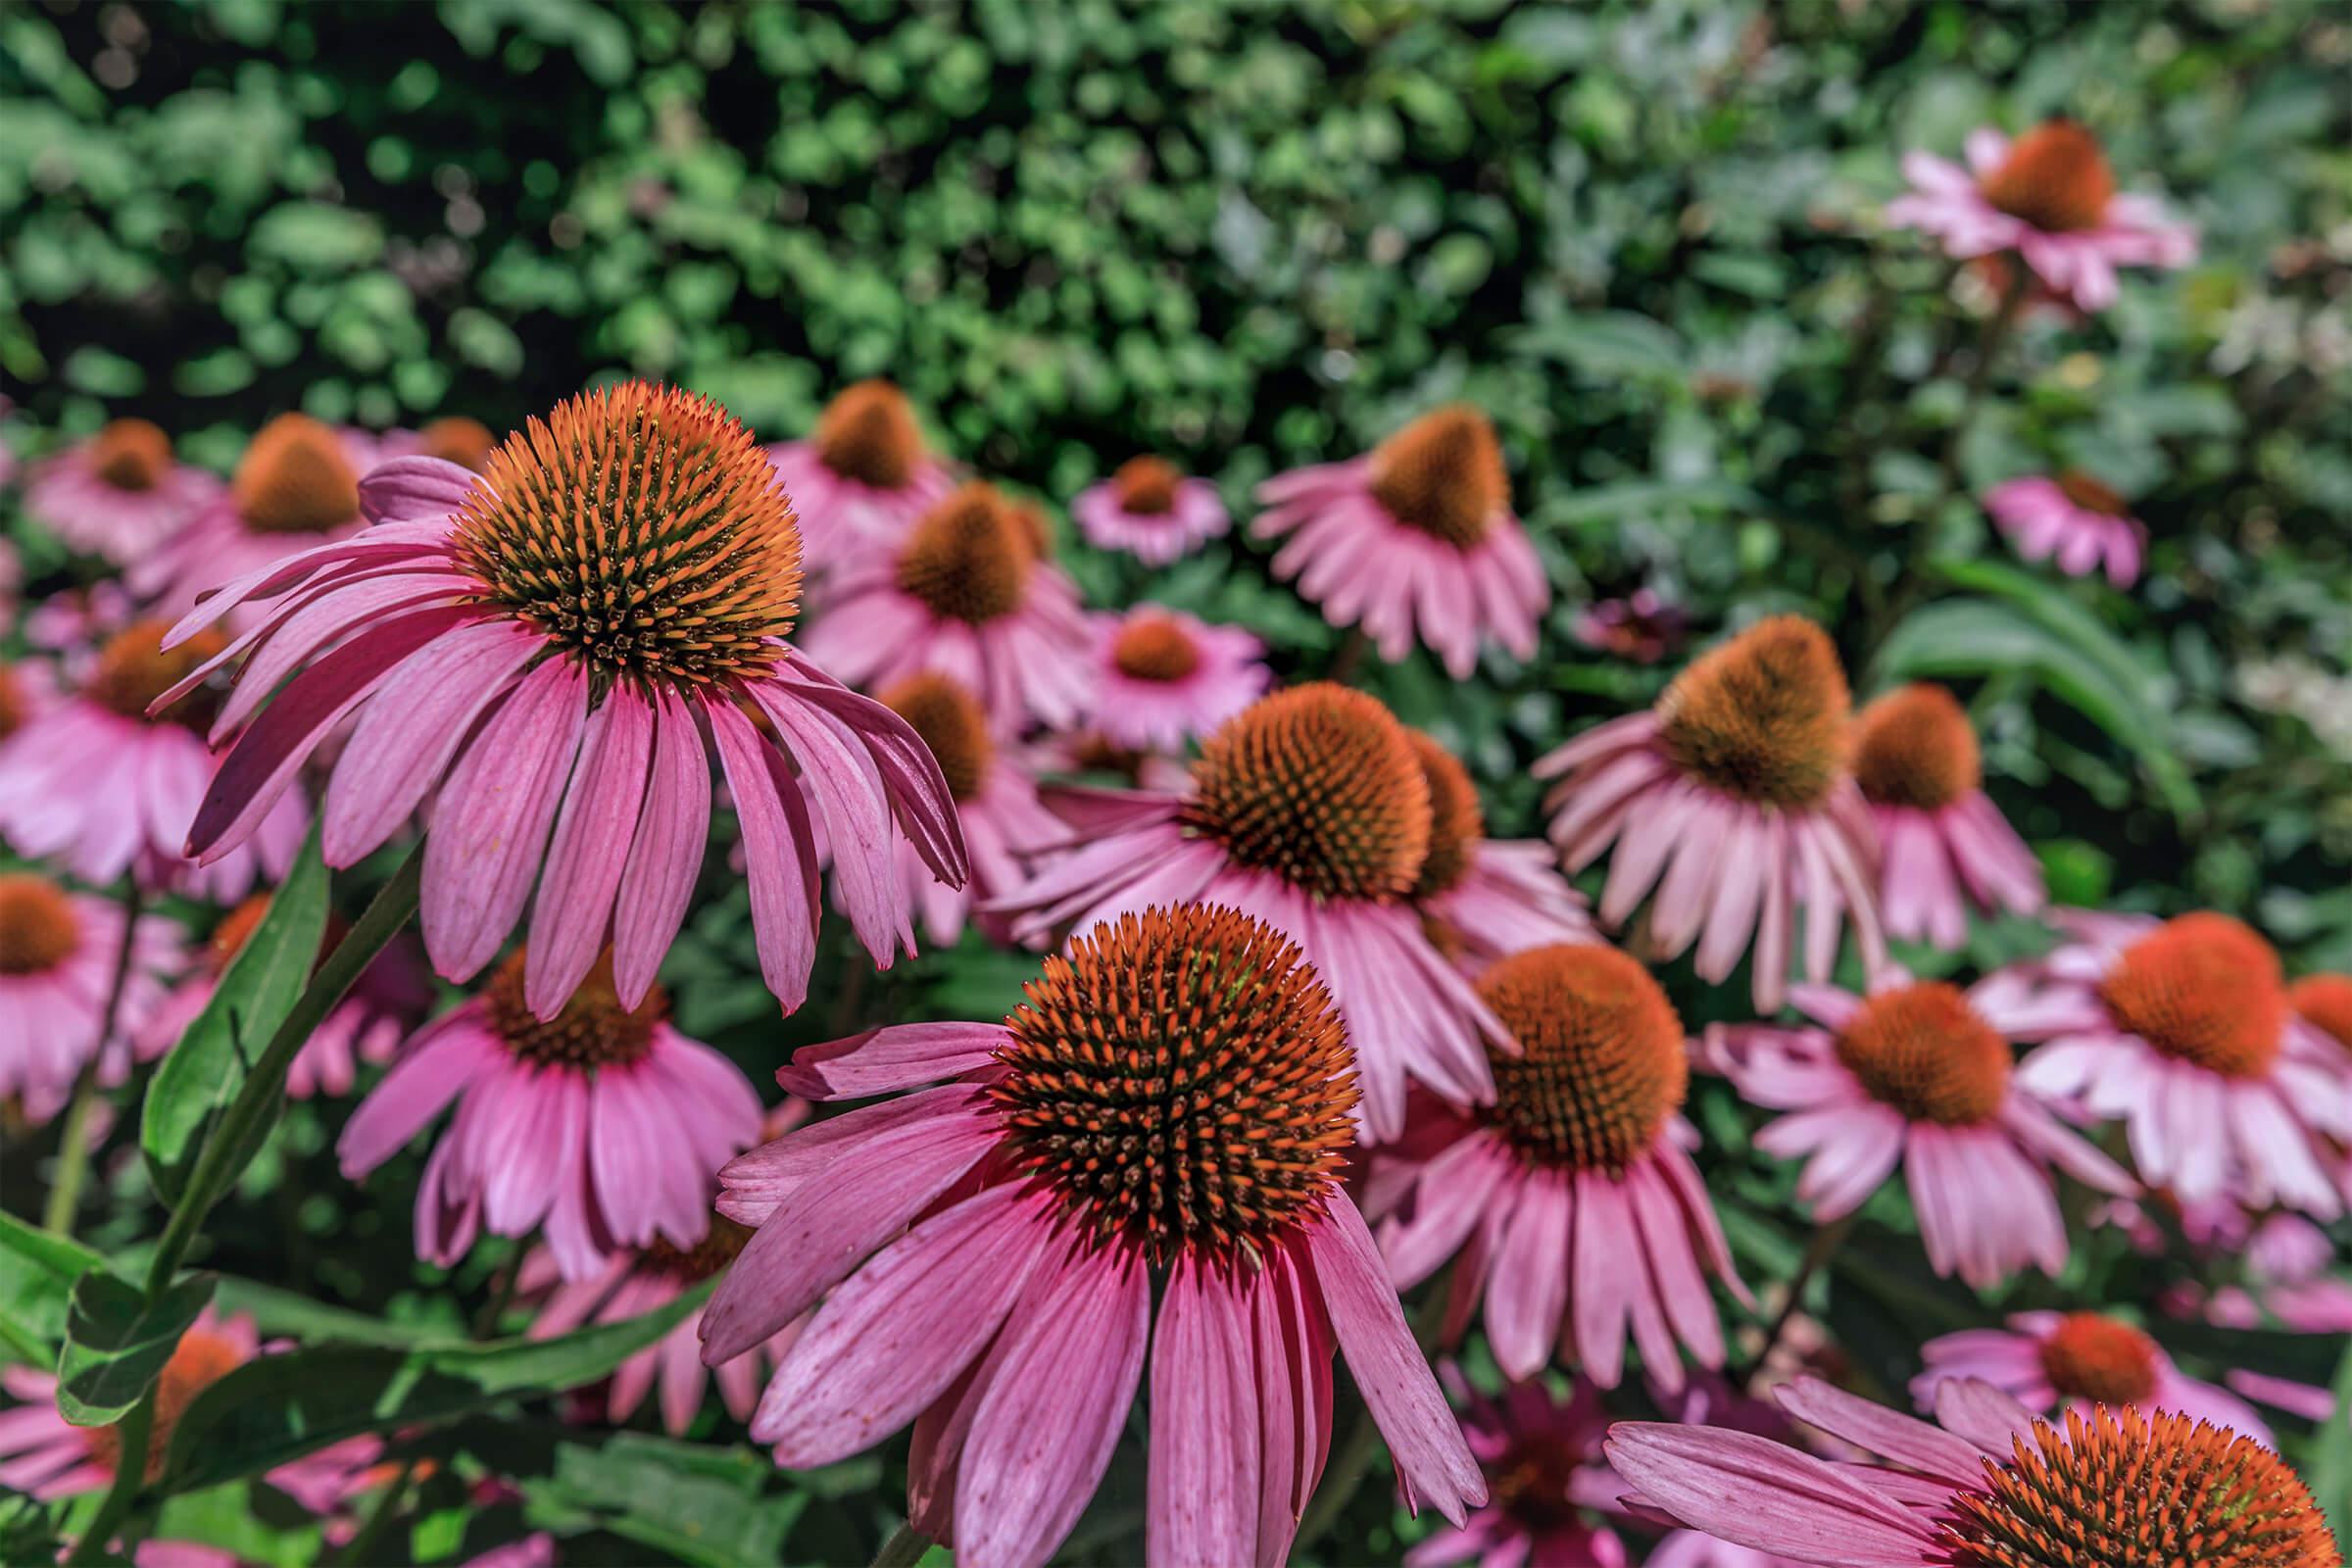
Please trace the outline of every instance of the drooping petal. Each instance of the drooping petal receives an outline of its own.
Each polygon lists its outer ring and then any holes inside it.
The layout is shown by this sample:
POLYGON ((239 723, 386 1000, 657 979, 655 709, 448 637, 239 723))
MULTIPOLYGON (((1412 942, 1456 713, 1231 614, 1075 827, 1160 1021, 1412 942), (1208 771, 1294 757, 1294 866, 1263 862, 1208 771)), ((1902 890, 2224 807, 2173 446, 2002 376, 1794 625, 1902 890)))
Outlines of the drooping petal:
POLYGON ((613 686, 586 724, 576 774, 557 818, 531 924, 525 958, 525 1003, 540 1019, 553 1018, 595 964, 604 944, 646 786, 654 727, 654 710, 625 683, 613 686))

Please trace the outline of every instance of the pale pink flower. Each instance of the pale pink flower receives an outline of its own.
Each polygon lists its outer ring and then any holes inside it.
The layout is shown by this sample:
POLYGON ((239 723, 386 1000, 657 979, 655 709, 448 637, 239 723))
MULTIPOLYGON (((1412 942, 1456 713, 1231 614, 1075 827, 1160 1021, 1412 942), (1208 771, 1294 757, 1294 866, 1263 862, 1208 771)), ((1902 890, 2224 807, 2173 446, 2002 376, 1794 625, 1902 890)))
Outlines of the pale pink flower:
POLYGON ((44 1123, 66 1104, 93 1053, 100 1055, 100 1082, 114 1086, 126 1078, 141 1026, 163 1001, 164 984, 183 960, 178 927, 160 917, 142 915, 133 931, 130 961, 111 1030, 102 1031, 123 934, 123 909, 118 902, 71 892, 34 871, 0 871, 0 1101, 17 1100, 31 1122, 44 1123))
POLYGON ((2047 1040, 2022 1063, 2019 1084, 2032 1093, 2078 1105, 2083 1117, 2123 1120, 2139 1177, 2190 1204, 2225 1196, 2259 1209, 2277 1201, 2328 1220, 2342 1212, 2342 1200, 2325 1165, 2333 1145, 2352 1141, 2352 1055, 2289 1008, 2277 954, 2261 936, 2230 917, 2203 911, 2161 922, 2152 917, 2060 911, 2053 919, 2072 939, 2020 975, 2040 984, 2034 1025, 2017 1037, 2047 1040))
POLYGON ((103 886, 130 873, 146 888, 180 892, 221 904, 240 899, 262 880, 281 880, 298 855, 311 815, 299 793, 279 793, 255 816, 245 841, 201 864, 182 851, 216 777, 215 760, 201 729, 219 706, 219 692, 197 690, 201 665, 223 645, 217 636, 164 649, 165 624, 140 620, 109 639, 74 693, 33 717, 0 746, 0 834, 23 856, 52 858, 85 882, 103 886), (148 714, 171 693, 195 696, 148 714))
POLYGON ((1230 517, 1213 484, 1202 478, 1187 476, 1164 459, 1141 455, 1123 464, 1109 478, 1081 492, 1071 503, 1071 513, 1089 543, 1101 550, 1127 553, 1151 567, 1168 564, 1229 530, 1230 517))
MULTIPOLYGON (((1069 827, 1041 803, 1038 784, 1015 744, 999 732, 974 694, 950 677, 926 671, 879 691, 879 701, 906 721, 940 765, 958 815, 970 864, 970 878, 962 888, 939 883, 909 845, 901 844, 898 859, 906 899, 921 913, 925 937, 942 948, 956 944, 977 905, 1020 886, 1026 875, 1023 857, 1068 839, 1069 827)), ((1004 939, 1003 918, 983 915, 980 924, 995 939, 1004 939)))
POLYGON ((1058 933, 1155 905, 1199 901, 1228 905, 1259 917, 1298 942, 1343 1009, 1356 1062, 1363 1119, 1371 1141, 1391 1140, 1402 1129, 1405 1082, 1416 1078, 1459 1104, 1492 1101, 1485 1040, 1508 1050, 1506 1032, 1427 933, 1409 898, 1429 854, 1433 825, 1427 782, 1406 731, 1376 698, 1327 682, 1277 691, 1233 717, 1207 739, 1185 791, 1057 791, 1054 805, 1079 826, 1085 846, 1045 865, 1035 878, 992 906, 1013 915, 1016 940, 1043 943, 1058 933))
POLYGON ((570 399, 497 449, 482 476, 437 459, 409 456, 378 466, 362 485, 372 527, 229 583, 172 634, 180 638, 246 600, 270 601, 266 617, 190 675, 245 659, 213 734, 237 736, 188 835, 190 852, 209 863, 240 846, 333 731, 354 719, 323 800, 323 853, 329 866, 347 867, 385 843, 433 796, 423 847, 421 934, 436 970, 463 981, 493 959, 530 901, 528 1003, 551 1018, 610 943, 624 1005, 644 997, 683 919, 704 858, 711 798, 707 749, 716 748, 746 845, 752 916, 763 977, 788 1011, 803 1002, 814 955, 818 889, 809 805, 825 816, 841 893, 860 941, 880 965, 912 937, 896 854, 903 833, 943 880, 959 883, 965 871, 961 838, 938 767, 898 715, 831 680, 786 642, 798 608, 799 543, 789 500, 745 429, 706 399, 634 381, 570 399))
POLYGON ((450 416, 433 419, 413 431, 387 431, 380 441, 379 461, 405 456, 425 456, 445 461, 478 473, 486 470, 490 454, 499 446, 499 438, 485 425, 469 416, 450 416))
POLYGON ((1336 627, 1360 626, 1387 662, 1401 661, 1417 642, 1438 654, 1450 676, 1465 679, 1475 668, 1482 640, 1493 639, 1521 662, 1534 656, 1538 626, 1551 599, 1546 574, 1510 504, 1507 473, 1494 428, 1483 412, 1455 405, 1420 417, 1361 458, 1293 470, 1260 484, 1256 497, 1266 509, 1250 525, 1253 538, 1287 537, 1272 565, 1336 627))
POLYGON ((1524 1054, 1493 1057, 1496 1093, 1492 1106, 1466 1115, 1422 1097, 1419 1121, 1401 1142, 1374 1153, 1364 1197, 1396 1284, 1408 1290, 1454 1260, 1444 1338, 1456 1339, 1484 1295, 1484 1324, 1498 1366, 1514 1381, 1539 1375, 1563 1338, 1584 1375, 1605 1390, 1621 1382, 1629 1327, 1649 1378, 1668 1392, 1683 1387, 1683 1353, 1709 1369, 1724 1364, 1725 1342, 1708 1281, 1710 1274, 1746 1302, 1709 1196, 1689 1152, 1698 1139, 1679 1112, 1687 1086, 1686 1044, 1680 1021, 1657 982, 1635 960, 1606 946, 1584 944, 1534 949, 1496 962, 1480 979, 1481 996, 1513 1033, 1524 1054))
POLYGON ((397 1153, 455 1101, 456 1115, 433 1149, 416 1195, 416 1247, 419 1257, 447 1266, 467 1252, 480 1230, 520 1238, 541 1227, 565 1278, 587 1279, 620 1247, 650 1247, 659 1237, 683 1250, 700 1245, 709 1227, 709 1174, 758 1137, 761 1111, 753 1086, 723 1054, 679 1033, 665 1018, 666 999, 657 986, 633 1007, 619 999, 608 961, 599 963, 563 1006, 544 1020, 526 1003, 527 951, 518 951, 502 965, 483 992, 419 1031, 347 1123, 336 1148, 344 1176, 357 1181, 397 1153))
POLYGON ((1891 937, 1957 951, 1967 939, 1967 906, 2034 915, 2047 902, 2041 868, 2034 856, 1983 791, 1981 750, 1967 713, 1943 687, 1917 682, 1886 694, 1865 707, 1855 720, 1853 774, 1876 821, 1882 854, 1881 896, 1885 927, 1891 937))
POLYGON ((2275 1447, 2269 1428, 2247 1402, 2226 1389, 2184 1374, 2155 1340, 2138 1327, 2105 1312, 2030 1311, 2010 1315, 2005 1328, 1961 1331, 1930 1340, 1920 1348, 1926 1369, 1910 1385, 1913 1398, 1922 1410, 1934 1410, 1939 1386, 1954 1378, 1983 1380, 2037 1414, 2094 1406, 2174 1411, 2275 1447))
POLYGON ((1984 979, 1965 993, 1948 983, 1886 975, 1867 999, 1827 985, 1794 987, 1791 1000, 1812 1025, 1714 1027, 1707 1036, 1701 1058, 1759 1105, 1788 1113, 1756 1134, 1756 1149, 1775 1157, 1807 1161, 1796 1190, 1817 1223, 1830 1223, 1854 1211, 1900 1168, 1933 1269, 1985 1290, 2029 1263, 2055 1277, 2068 1261, 2070 1243, 2051 1173, 2052 1166, 2102 1193, 2131 1196, 2139 1190, 2131 1176, 2021 1089, 2014 1076, 2011 1039, 2047 1021, 2029 987, 2005 972, 1984 979))
POLYGON ((1598 941, 1584 897, 1560 874, 1549 846, 1541 841, 1496 841, 1486 838, 1483 803, 1465 767, 1443 744, 1422 731, 1407 731, 1428 787, 1431 807, 1430 845, 1411 895, 1430 936, 1473 973, 1496 958, 1531 948, 1566 942, 1598 941))
POLYGON ((2037 475, 2012 478, 1992 487, 1984 498, 1984 509, 2019 556, 2031 562, 2051 559, 2066 575, 2082 577, 2102 565, 2115 588, 2129 588, 2137 578, 2146 549, 2146 526, 2129 514, 2125 500, 2101 482, 2076 469, 2050 477, 2037 475))
MULTIPOLYGON (((121 1433, 115 1427, 81 1427, 69 1424, 57 1407, 57 1375, 28 1366, 12 1366, 0 1371, 0 1388, 21 1404, 0 1412, 0 1488, 46 1501, 106 1489, 112 1485, 121 1456, 121 1433)), ((144 1461, 147 1479, 158 1478, 180 1415, 199 1394, 261 1352, 255 1321, 245 1313, 222 1318, 209 1305, 185 1331, 161 1371, 144 1461)))
POLYGON ((1758 1011, 1777 1011, 1786 989, 1800 905, 1804 911, 1803 973, 1826 982, 1837 957, 1841 924, 1850 919, 1866 970, 1875 973, 1886 963, 1878 911, 1876 831, 1850 770, 1850 697, 1838 655, 1819 625, 1788 614, 1764 619, 1691 662, 1648 710, 1604 722, 1537 761, 1535 774, 1559 779, 1546 800, 1549 837, 1572 874, 1615 847, 1599 908, 1602 925, 1621 928, 1653 890, 1642 945, 1654 957, 1670 957, 1696 944, 1695 971, 1710 984, 1726 981, 1754 943, 1750 993, 1758 1011))
POLYGON ((1074 582, 1049 557, 1037 523, 991 485, 972 480, 930 508, 894 548, 867 552, 837 566, 807 638, 811 653, 845 680, 872 689, 929 671, 946 675, 978 692, 996 723, 1016 730, 1033 721, 1060 728, 1082 719, 1093 702, 1093 641, 1074 582))
POLYGON ((2075 122, 2060 119, 2043 122, 2013 141, 1990 126, 1977 129, 1965 141, 1966 169, 1919 150, 1904 155, 1903 170, 1912 189, 1887 207, 1886 220, 1895 226, 1921 229, 1940 240, 1947 255, 1962 259, 2014 250, 2050 288, 2088 312, 2108 308, 2118 298, 2117 269, 2129 267, 2183 268, 2195 260, 2198 242, 2193 228, 2170 220, 2154 198, 2117 192, 2113 173, 2095 138, 2075 122))
MULTIPOLYGON (((131 563, 125 580, 152 612, 172 617, 186 613, 207 591, 313 549, 347 538, 365 525, 358 483, 383 457, 380 439, 362 430, 332 427, 302 414, 285 414, 265 424, 248 443, 225 489, 220 489, 175 534, 131 563)), ((263 611, 250 607, 239 612, 237 629, 243 631, 262 618, 263 611)))
POLYGON ((215 475, 175 461, 171 438, 158 426, 141 418, 113 419, 96 433, 35 466, 23 503, 27 514, 75 553, 97 556, 123 567, 143 562, 222 492, 215 475))
MULTIPOLYGON (((296 1099, 348 1094, 355 1081, 359 1062, 380 1064, 390 1059, 403 1040, 432 1004, 432 993, 420 962, 403 946, 393 946, 377 956, 318 1025, 294 1057, 286 1077, 286 1093, 296 1099)), ((226 968, 246 945, 269 909, 271 893, 254 893, 223 917, 205 945, 198 968, 156 1006, 137 1033, 140 1059, 156 1058, 170 1050, 210 1003, 226 968)), ((320 958, 342 938, 343 922, 331 919, 321 942, 320 958)))
POLYGON ((706 1360, 728 1362, 823 1299, 762 1396, 751 1432, 790 1468, 832 1464, 911 1424, 910 1521, 973 1568, 1036 1568, 1063 1542, 1103 1475, 1150 1364, 1145 1560, 1154 1564, 1283 1562, 1327 1452, 1335 1343, 1396 1458, 1408 1506, 1426 1502, 1458 1525, 1487 1489, 1406 1324, 1365 1226, 1338 1177, 1351 1131, 1353 1088, 1340 1016, 1298 947, 1246 914, 1194 906, 1106 923, 1045 962, 1022 1006, 1002 1024, 931 1023, 895 1026, 799 1053, 780 1081, 805 1096, 860 1097, 934 1086, 813 1124, 737 1159, 722 1172, 721 1212, 759 1229, 704 1312, 706 1360))
POLYGON ((2075 1410, 2056 1422, 2036 1417, 2004 1393, 1981 1381, 1959 1377, 1937 1389, 1935 1426, 1809 1379, 1780 1391, 1781 1402, 1797 1419, 1884 1457, 1881 1464, 1834 1464, 1750 1433, 1635 1421, 1614 1426, 1605 1450, 1641 1504, 1731 1544, 1824 1568, 1942 1568, 1957 1563, 2117 1564, 2146 1561, 2149 1542, 2198 1543, 2204 1560, 2337 1568, 2343 1563, 2308 1487, 2275 1453, 2252 1439, 2171 1412, 2075 1410), (2018 1543, 2050 1542, 2064 1556, 2019 1551, 2018 1543), (2117 1485, 2120 1476, 2163 1477, 2163 1485, 2117 1485))
POLYGON ((1439 1366, 1441 1380, 1460 1413, 1464 1437, 1489 1480, 1489 1500, 1458 1527, 1442 1527, 1404 1553, 1403 1568, 1444 1568, 1474 1561, 1487 1568, 1625 1568, 1631 1559, 1613 1529, 1592 1515, 1618 1512, 1617 1495, 1625 1489, 1600 1454, 1610 1418, 1592 1386, 1575 1382, 1565 1401, 1542 1381, 1513 1383, 1493 1398, 1476 1392, 1453 1360, 1439 1366))
POLYGON ((1090 726, 1113 746, 1139 753, 1179 754, 1263 694, 1269 681, 1262 642, 1239 627, 1211 626, 1191 615, 1144 603, 1120 614, 1096 615, 1096 662, 1090 726))
POLYGON ((874 551, 895 549, 919 517, 954 490, 954 480, 947 466, 926 451, 919 427, 902 390, 887 380, 871 379, 850 384, 827 405, 809 438, 769 447, 768 455, 796 506, 808 547, 808 569, 820 574, 874 551))

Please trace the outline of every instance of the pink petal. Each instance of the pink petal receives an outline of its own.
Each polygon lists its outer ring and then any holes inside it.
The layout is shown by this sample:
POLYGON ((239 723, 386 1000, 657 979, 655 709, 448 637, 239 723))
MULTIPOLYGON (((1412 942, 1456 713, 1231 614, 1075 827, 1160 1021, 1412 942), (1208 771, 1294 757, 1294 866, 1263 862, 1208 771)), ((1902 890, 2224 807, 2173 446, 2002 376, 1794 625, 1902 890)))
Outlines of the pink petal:
POLYGON ((654 710, 625 684, 615 684, 586 722, 576 773, 557 819, 531 923, 525 958, 525 1003, 542 1021, 554 1017, 588 974, 602 951, 645 789, 653 741, 654 710))

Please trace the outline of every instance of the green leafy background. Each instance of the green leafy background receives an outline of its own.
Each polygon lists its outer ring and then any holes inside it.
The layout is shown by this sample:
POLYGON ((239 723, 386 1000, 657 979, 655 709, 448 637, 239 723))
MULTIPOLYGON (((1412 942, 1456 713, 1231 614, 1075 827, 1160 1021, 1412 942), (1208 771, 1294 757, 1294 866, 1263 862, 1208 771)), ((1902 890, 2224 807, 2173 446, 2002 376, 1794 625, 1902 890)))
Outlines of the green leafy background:
MULTIPOLYGON (((1216 479, 1239 516, 1266 473, 1358 451, 1435 402, 1469 397, 1492 412, 1559 600, 1538 659, 1456 686, 1421 657, 1363 678, 1473 762, 1498 835, 1536 828, 1529 758, 1580 725, 1648 700, 1668 673, 1593 654, 1569 631, 1582 603, 1649 585, 1690 610, 1696 638, 1772 608, 1807 611, 1834 628, 1863 694, 1913 674, 1951 681, 1973 708, 1995 799, 2038 849, 2061 900, 2166 911, 2210 905, 2256 919, 2301 967, 2352 967, 2352 448, 2345 409, 2352 281, 2351 22, 2337 6, 2249 0, 2007 6, 1842 3, 1118 5, 1105 0, 600 7, 581 0, 462 0, 395 7, 209 3, 0 6, 0 384, 18 405, 5 438, 27 457, 121 413, 150 416, 217 466, 279 410, 385 427, 462 412, 501 429, 598 377, 655 375, 714 394, 767 438, 799 434, 844 381, 883 373, 906 386, 946 450, 1056 505, 1135 452, 1157 451, 1216 479), (1914 237, 1883 229, 1900 153, 2063 111, 2094 126, 2128 183, 2160 184, 2206 236, 2191 270, 2137 278, 2096 323, 2033 322, 1957 441, 1980 299, 1914 237), (2092 467, 2131 498, 2155 536, 2149 576, 2129 595, 2011 561, 1971 498, 1999 478, 2064 462, 2092 467)), ((710 1413, 694 1444, 563 1426, 559 1402, 474 1381, 416 1444, 439 1461, 401 1522, 419 1557, 454 1556, 527 1521, 565 1534, 566 1560, 862 1560, 895 1516, 900 1449, 819 1477, 778 1477, 710 1413), (461 1482, 468 1465, 521 1479, 521 1497, 485 1504, 461 1482)), ((408 1260, 413 1158, 355 1191, 333 1173, 334 1107, 299 1104, 213 1228, 220 1296, 381 1377, 465 1336, 505 1254, 491 1244, 451 1277, 408 1260)), ((859 1000, 830 986, 779 1027, 750 958, 744 896, 719 875, 666 974, 687 1031, 720 1042, 758 1078, 852 1006, 900 1017, 1001 1012, 1029 962, 971 945, 894 969, 859 1000)), ((2176 1266, 2086 1244, 2063 1282, 2021 1281, 1992 1302, 1927 1276, 1900 1195, 1884 1194, 1819 1299, 1868 1386, 1898 1390, 1923 1330, 2064 1298, 2144 1303, 2176 1266)), ((1287 675, 1325 668, 1339 640, 1238 542, 1152 576, 1063 542, 1095 603, 1152 597, 1258 630, 1287 675)), ((1807 1240, 1783 1170, 1746 1151, 1753 1119, 1710 1089, 1695 1106, 1720 1151, 1714 1175, 1751 1278, 1785 1277, 1807 1240)), ((220 1459, 166 1523, 264 1561, 301 1561, 317 1534, 220 1459)), ((1421 1531, 1370 1486, 1320 1552, 1385 1558, 1421 1531)), ((1123 1457, 1070 1553, 1116 1556, 1132 1541, 1142 1483, 1123 1457)), ((137 1161, 115 1161, 91 1243, 118 1256, 151 1229, 137 1161)), ((13 1351, 63 1330, 30 1266, 5 1287, 13 1351)), ((2327 1381, 2333 1348, 2276 1337, 2226 1355, 2327 1381)), ((82 568, 12 516, 35 588, 67 586, 82 568)), ((1675 967, 1667 975, 1691 1023, 1742 1007, 1675 967)), ((2352 1442, 2339 1433, 2295 1450, 2352 1489, 2352 1442)), ((1984 927, 1969 964, 2033 950, 2032 926, 1984 927)), ((10 1141, 11 1204, 29 1190, 37 1141, 10 1141)), ((833 920, 824 972, 856 962, 833 920)))

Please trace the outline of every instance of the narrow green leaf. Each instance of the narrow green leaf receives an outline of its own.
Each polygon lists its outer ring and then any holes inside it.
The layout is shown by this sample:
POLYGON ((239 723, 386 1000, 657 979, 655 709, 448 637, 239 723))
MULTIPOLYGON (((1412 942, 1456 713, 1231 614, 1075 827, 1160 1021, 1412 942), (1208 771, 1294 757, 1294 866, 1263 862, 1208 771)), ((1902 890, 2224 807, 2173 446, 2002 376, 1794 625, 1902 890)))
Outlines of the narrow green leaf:
POLYGON ((250 1314, 264 1337, 283 1337, 310 1346, 340 1344, 398 1348, 449 1343, 455 1331, 449 1323, 397 1322, 322 1302, 289 1291, 231 1276, 220 1277, 217 1298, 222 1312, 250 1314))
POLYGON ((199 1394, 182 1414, 172 1438, 163 1485, 168 1493, 205 1488, 264 1472, 351 1436, 444 1421, 481 1408, 511 1394, 571 1389, 605 1376, 629 1355, 654 1343, 704 1303, 714 1280, 643 1316, 542 1341, 516 1340, 398 1347, 340 1346, 263 1356, 231 1372, 199 1394))
POLYGON ((69 1238, 39 1229, 12 1215, 0 1211, 0 1338, 5 1338, 9 1350, 23 1360, 43 1366, 54 1366, 67 1327, 70 1299, 76 1280, 103 1263, 99 1253, 69 1238))
POLYGON ((61 1415, 76 1426, 104 1426, 119 1420, 154 1384, 185 1332, 212 1299, 216 1280, 209 1273, 182 1277, 151 1304, 138 1290, 102 1267, 84 1272, 73 1290, 64 1348, 59 1357, 57 1400, 61 1415))
POLYGON ((158 1189, 176 1204, 205 1131, 238 1093, 247 1069, 300 997, 318 959, 328 908, 328 882, 315 831, 249 940, 229 964, 208 1004, 161 1063, 145 1097, 140 1145, 158 1189))

